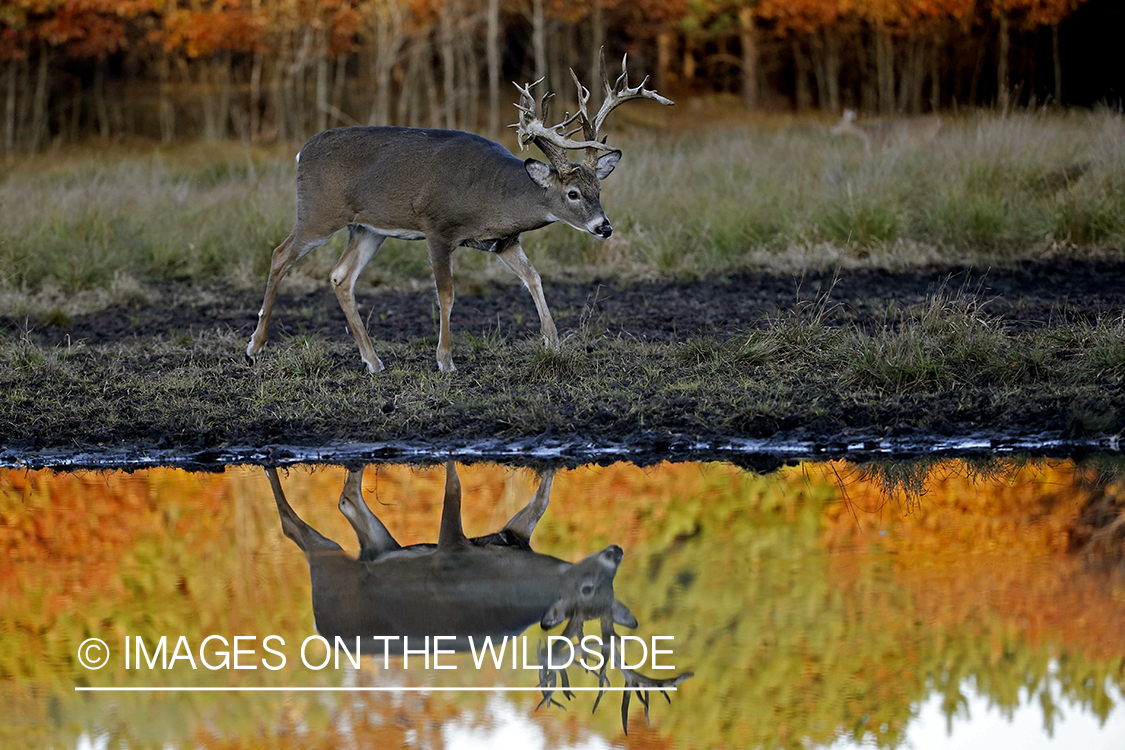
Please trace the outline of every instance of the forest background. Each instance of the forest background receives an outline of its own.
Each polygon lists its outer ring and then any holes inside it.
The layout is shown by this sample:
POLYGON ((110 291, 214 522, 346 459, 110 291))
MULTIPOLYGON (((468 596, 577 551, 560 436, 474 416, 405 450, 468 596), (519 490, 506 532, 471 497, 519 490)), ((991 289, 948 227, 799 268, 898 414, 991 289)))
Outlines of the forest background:
POLYGON ((11 153, 37 152, 53 142, 144 137, 164 140, 238 138, 255 144, 300 139, 328 127, 356 124, 393 124, 481 130, 497 138, 511 118, 512 82, 546 78, 544 89, 571 95, 568 68, 592 85, 600 48, 614 62, 627 52, 635 70, 650 72, 656 88, 674 98, 702 94, 735 96, 750 107, 838 112, 845 105, 883 114, 981 106, 1120 103, 1125 67, 1113 50, 1125 23, 1125 8, 1114 0, 573 0, 0 0, 0 151, 11 153))

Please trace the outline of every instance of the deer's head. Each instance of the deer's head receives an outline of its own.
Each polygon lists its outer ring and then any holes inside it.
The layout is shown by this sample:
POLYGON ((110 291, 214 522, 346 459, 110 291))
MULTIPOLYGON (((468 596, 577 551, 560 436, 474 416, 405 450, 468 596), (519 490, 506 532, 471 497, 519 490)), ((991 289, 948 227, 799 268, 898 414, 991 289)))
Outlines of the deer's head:
POLYGON ((626 59, 622 59, 622 74, 612 86, 609 82, 603 56, 600 67, 605 97, 597 116, 588 117, 587 106, 591 92, 582 85, 572 70, 571 74, 577 88, 578 110, 553 127, 545 125, 552 93, 545 94, 537 104, 529 89, 543 80, 520 87, 521 99, 517 107, 521 115, 516 126, 521 150, 533 142, 547 157, 550 165, 531 159, 525 160, 525 167, 532 180, 545 190, 553 218, 605 240, 612 234, 612 227, 600 205, 600 182, 612 172, 621 157, 621 151, 607 146, 600 131, 608 114, 622 103, 631 99, 651 99, 668 106, 674 102, 644 87, 647 77, 636 87, 628 87, 626 59), (585 150, 584 163, 569 162, 567 150, 585 150), (576 140, 571 137, 582 130, 584 140, 576 140))

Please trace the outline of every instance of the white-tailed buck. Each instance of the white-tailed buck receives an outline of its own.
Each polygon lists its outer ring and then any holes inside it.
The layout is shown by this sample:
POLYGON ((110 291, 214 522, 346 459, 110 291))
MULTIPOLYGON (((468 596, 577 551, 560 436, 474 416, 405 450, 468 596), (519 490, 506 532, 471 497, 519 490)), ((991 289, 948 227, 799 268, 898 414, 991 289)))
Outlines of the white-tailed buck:
MULTIPOLYGON (((318 632, 334 644, 337 638, 352 651, 358 641, 360 653, 383 655, 385 650, 402 655, 403 639, 410 638, 411 653, 417 653, 427 637, 442 636, 449 649, 466 650, 490 637, 494 644, 537 623, 548 629, 568 620, 563 636, 581 638, 583 622, 594 619, 601 621, 606 656, 614 624, 632 628, 638 623, 614 594, 614 579, 624 554, 615 544, 574 564, 530 550, 530 538, 549 501, 553 472, 546 471, 533 498, 498 533, 470 539, 464 535, 461 522, 461 488, 453 462, 447 463, 444 498, 438 543, 401 546, 361 498, 362 469, 349 471, 338 505, 359 538, 360 554, 355 559, 303 521, 286 501, 276 468, 267 469, 283 532, 305 552, 310 568, 314 618, 318 632), (371 636, 400 639, 385 642, 371 636)), ((692 675, 688 672, 669 679, 654 679, 623 667, 627 687, 637 688, 648 715, 648 690, 673 687, 692 675)), ((542 671, 540 685, 549 701, 560 670, 542 671)), ((599 685, 607 687, 606 658, 599 674, 599 685)), ((627 726, 628 690, 623 701, 623 725, 627 726)), ((570 685, 562 670, 563 687, 570 685)))
POLYGON ((833 135, 840 134, 851 135, 861 139, 868 154, 877 153, 890 149, 906 148, 925 144, 936 138, 942 127, 942 119, 935 115, 894 117, 865 122, 858 122, 856 110, 846 109, 840 121, 830 131, 833 135))
POLYGON ((550 93, 537 105, 527 85, 520 88, 518 138, 521 149, 534 142, 551 163, 518 159, 498 143, 463 131, 393 127, 347 127, 325 131, 310 138, 298 155, 296 224, 290 235, 274 250, 258 323, 245 352, 252 362, 265 344, 278 284, 291 265, 345 227, 350 231, 346 248, 331 274, 331 282, 364 362, 372 373, 384 369, 356 307, 354 289, 359 274, 387 238, 426 240, 441 312, 436 359, 441 371, 454 371, 448 322, 454 297, 451 267, 452 251, 463 246, 495 253, 521 280, 535 301, 545 345, 557 347, 559 336, 543 295, 541 279, 521 248, 520 234, 560 221, 605 240, 613 230, 600 204, 600 181, 612 172, 622 153, 607 146, 600 131, 609 112, 627 100, 648 98, 669 106, 672 102, 641 85, 629 88, 623 58, 621 75, 611 87, 602 61, 604 101, 596 116, 589 118, 586 107, 590 94, 571 72, 578 90, 578 111, 555 126, 546 125, 550 93), (585 150, 584 164, 568 162, 567 150, 585 150), (571 138, 581 130, 582 141, 571 138))

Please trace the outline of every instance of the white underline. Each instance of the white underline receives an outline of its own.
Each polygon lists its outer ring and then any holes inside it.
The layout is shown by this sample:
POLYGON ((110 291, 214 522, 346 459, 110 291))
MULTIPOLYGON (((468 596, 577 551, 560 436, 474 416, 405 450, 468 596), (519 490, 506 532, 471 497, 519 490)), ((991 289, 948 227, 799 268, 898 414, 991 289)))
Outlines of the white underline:
POLYGON ((86 687, 76 686, 74 691, 87 692, 542 692, 546 690, 553 692, 639 692, 643 691, 666 692, 676 691, 677 687, 607 687, 603 688, 591 687, 550 688, 532 687, 322 687, 304 686, 282 687, 86 687))

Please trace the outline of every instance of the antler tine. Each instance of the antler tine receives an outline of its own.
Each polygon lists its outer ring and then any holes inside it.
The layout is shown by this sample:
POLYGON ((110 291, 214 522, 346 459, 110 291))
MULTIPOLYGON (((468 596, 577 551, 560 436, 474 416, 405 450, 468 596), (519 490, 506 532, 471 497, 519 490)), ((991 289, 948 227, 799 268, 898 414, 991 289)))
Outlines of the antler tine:
POLYGON ((608 84, 608 76, 604 67, 604 55, 602 62, 603 84, 607 96, 593 122, 595 136, 600 133, 601 127, 609 113, 618 106, 626 101, 634 99, 648 99, 656 101, 665 106, 675 103, 653 90, 643 88, 650 77, 646 76, 638 86, 630 88, 628 84, 627 53, 622 60, 622 72, 612 87, 608 84))
POLYGON ((575 115, 581 117, 581 128, 587 141, 597 141, 597 134, 588 116, 587 107, 591 94, 590 90, 583 86, 573 69, 570 70, 572 79, 576 85, 578 102, 578 110, 575 115))
POLYGON ((557 171, 562 171, 567 164, 566 151, 596 148, 611 150, 603 145, 590 141, 577 141, 570 138, 578 129, 568 132, 563 131, 581 116, 581 111, 566 117, 563 122, 553 126, 546 125, 547 113, 553 93, 544 94, 538 106, 530 92, 530 87, 540 84, 541 80, 522 86, 515 84, 520 93, 520 102, 515 105, 520 114, 519 122, 514 125, 517 129, 517 137, 521 150, 533 142, 545 154, 557 171))

